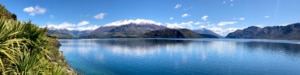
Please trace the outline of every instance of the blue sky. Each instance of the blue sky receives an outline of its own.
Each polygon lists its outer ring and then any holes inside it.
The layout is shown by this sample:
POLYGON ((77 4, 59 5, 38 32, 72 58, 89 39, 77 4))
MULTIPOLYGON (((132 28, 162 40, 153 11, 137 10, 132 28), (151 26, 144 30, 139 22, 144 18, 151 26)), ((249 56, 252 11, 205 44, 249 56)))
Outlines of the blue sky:
POLYGON ((71 27, 87 29, 92 28, 92 29, 115 21, 123 20, 128 19, 126 20, 142 19, 151 20, 162 23, 164 25, 170 27, 180 27, 192 29, 207 28, 212 30, 220 34, 225 35, 228 33, 240 28, 245 28, 249 26, 259 26, 263 27, 268 26, 281 25, 295 23, 300 21, 299 6, 300 0, 25 0, 0 0, 0 3, 4 5, 10 11, 17 14, 19 20, 26 21, 30 20, 34 23, 40 26, 49 26, 49 25, 61 27, 71 27))

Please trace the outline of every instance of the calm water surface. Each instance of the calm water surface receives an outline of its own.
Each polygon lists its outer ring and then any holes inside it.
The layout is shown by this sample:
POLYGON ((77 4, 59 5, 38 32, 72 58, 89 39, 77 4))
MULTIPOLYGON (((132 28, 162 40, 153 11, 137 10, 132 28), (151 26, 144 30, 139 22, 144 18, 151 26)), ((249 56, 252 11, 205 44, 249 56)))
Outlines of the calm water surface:
POLYGON ((300 75, 300 41, 267 40, 256 40, 234 39, 236 40, 228 39, 59 39, 62 45, 60 48, 70 65, 79 72, 86 75, 300 75))

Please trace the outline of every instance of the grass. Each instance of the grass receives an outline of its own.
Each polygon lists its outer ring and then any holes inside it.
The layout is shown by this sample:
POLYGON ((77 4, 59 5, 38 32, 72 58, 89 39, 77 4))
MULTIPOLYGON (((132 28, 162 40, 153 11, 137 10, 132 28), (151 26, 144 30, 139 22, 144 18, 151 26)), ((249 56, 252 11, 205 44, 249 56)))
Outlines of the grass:
POLYGON ((48 37, 46 35, 47 28, 39 28, 35 25, 30 22, 20 22, 15 20, 11 20, 3 18, 1 18, 0 21, 0 73, 3 75, 9 75, 13 74, 22 75, 63 75, 76 74, 69 66, 65 61, 63 56, 59 51, 57 48, 59 45, 58 41, 54 38, 48 37))

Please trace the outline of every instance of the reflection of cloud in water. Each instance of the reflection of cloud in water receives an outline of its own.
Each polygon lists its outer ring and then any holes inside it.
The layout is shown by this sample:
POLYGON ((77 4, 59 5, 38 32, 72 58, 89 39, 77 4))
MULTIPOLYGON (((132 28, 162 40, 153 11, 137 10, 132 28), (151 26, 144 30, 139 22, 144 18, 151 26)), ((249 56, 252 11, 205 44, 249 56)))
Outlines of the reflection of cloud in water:
POLYGON ((111 50, 109 51, 113 51, 112 52, 117 54, 132 55, 142 56, 145 55, 150 55, 160 51, 160 48, 158 47, 153 47, 148 49, 146 48, 141 47, 139 48, 133 48, 125 46, 121 47, 123 46, 110 45, 108 46, 104 46, 109 49, 111 50))
POLYGON ((86 58, 88 58, 90 52, 93 51, 97 50, 95 46, 96 46, 93 41, 94 40, 84 40, 72 39, 70 40, 60 40, 60 43, 61 41, 63 47, 60 48, 60 50, 62 50, 64 54, 69 54, 71 52, 76 51, 82 56, 86 58))
POLYGON ((196 45, 192 47, 196 48, 198 49, 194 49, 191 51, 195 51, 199 53, 200 54, 202 55, 200 56, 202 61, 204 61, 209 58, 208 57, 207 55, 209 55, 209 53, 214 53, 221 57, 228 55, 231 55, 235 53, 236 47, 237 44, 233 42, 227 42, 221 41, 209 40, 205 41, 207 40, 204 40, 200 41, 194 41, 193 44, 190 45, 196 45))
MULTIPOLYGON (((151 55, 157 53, 161 52, 160 51, 170 47, 172 48, 176 48, 177 45, 179 47, 191 41, 179 40, 160 40, 148 39, 132 40, 120 39, 118 40, 102 40, 94 41, 97 43, 101 45, 107 49, 108 50, 116 54, 129 55, 138 56, 151 55)), ((168 48, 167 50, 169 50, 168 48)))
POLYGON ((186 57, 192 54, 195 54, 196 51, 198 55, 200 52, 201 55, 199 55, 201 60, 204 61, 208 58, 207 54, 213 52, 218 54, 220 56, 229 55, 235 52, 236 48, 236 43, 232 42, 214 41, 202 41, 182 40, 178 40, 154 39, 148 40, 150 39, 138 39, 140 40, 135 39, 131 40, 125 39, 119 39, 117 40, 97 40, 93 42, 95 42, 113 53, 116 54, 126 55, 139 56, 151 55, 159 53, 163 50, 165 50, 169 56, 172 56, 179 53, 181 56, 181 60, 182 62, 186 62, 187 61, 189 57, 186 57))
POLYGON ((243 43, 239 43, 242 44, 246 47, 249 48, 255 48, 257 49, 252 49, 249 51, 253 52, 262 51, 274 54, 284 54, 290 56, 299 56, 300 54, 300 44, 290 43, 291 44, 284 42, 285 43, 276 42, 278 43, 274 42, 270 43, 271 42, 247 42, 243 43))
POLYGON ((262 53, 279 54, 283 54, 295 56, 300 54, 300 44, 294 44, 270 42, 260 42, 256 40, 254 41, 248 40, 244 41, 240 40, 217 40, 213 39, 203 40, 183 40, 157 39, 110 39, 108 40, 65 40, 67 41, 62 40, 63 46, 65 46, 60 49, 66 54, 75 50, 80 54, 80 56, 86 57, 90 54, 94 54, 93 56, 95 60, 98 60, 102 62, 107 54, 100 50, 102 49, 106 51, 110 52, 114 54, 121 55, 140 56, 153 55, 163 53, 170 57, 178 59, 177 61, 176 59, 177 65, 180 61, 182 63, 191 61, 191 59, 195 58, 200 59, 201 62, 216 56, 208 56, 211 55, 215 55, 220 58, 225 57, 238 57, 243 60, 244 53, 249 53, 247 51, 259 53, 264 52, 262 53), (175 56, 180 56, 179 58, 175 56))

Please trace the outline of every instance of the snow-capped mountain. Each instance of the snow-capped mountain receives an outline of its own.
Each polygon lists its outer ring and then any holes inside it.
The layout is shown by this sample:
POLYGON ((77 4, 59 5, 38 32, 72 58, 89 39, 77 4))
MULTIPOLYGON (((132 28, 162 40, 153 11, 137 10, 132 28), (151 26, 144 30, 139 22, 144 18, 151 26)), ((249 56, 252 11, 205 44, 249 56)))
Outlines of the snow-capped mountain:
MULTIPOLYGON (((89 28, 91 30, 81 30, 71 29, 59 27, 52 26, 48 27, 48 34, 52 34, 69 35, 75 37, 88 37, 86 38, 93 37, 104 37, 108 38, 113 37, 140 37, 139 35, 152 31, 164 29, 166 29, 169 27, 165 27, 162 23, 153 21, 153 20, 140 19, 137 19, 133 20, 122 20, 109 23, 99 27, 89 28)), ((193 30, 193 31, 199 34, 206 34, 213 35, 218 37, 222 37, 221 36, 215 33, 210 30, 203 28, 195 30, 193 30)), ((67 22, 65 25, 66 26, 68 26, 67 22)), ((68 25, 71 26, 73 25, 68 25)))
POLYGON ((123 20, 110 23, 107 24, 103 26, 96 29, 89 34, 94 36, 101 37, 136 37, 138 35, 143 34, 147 32, 153 31, 156 30, 165 29, 168 27, 163 26, 161 23, 150 20, 141 19, 138 19, 134 20, 123 20))

